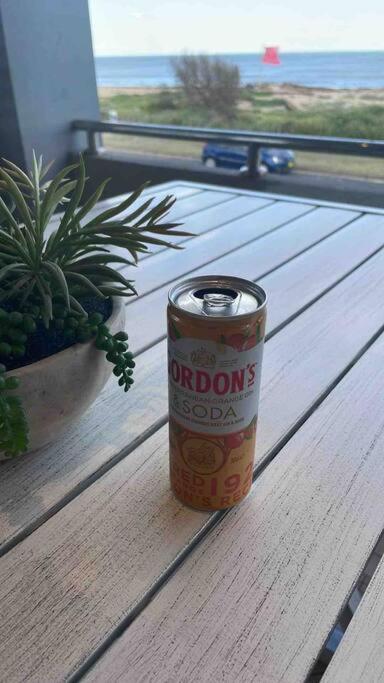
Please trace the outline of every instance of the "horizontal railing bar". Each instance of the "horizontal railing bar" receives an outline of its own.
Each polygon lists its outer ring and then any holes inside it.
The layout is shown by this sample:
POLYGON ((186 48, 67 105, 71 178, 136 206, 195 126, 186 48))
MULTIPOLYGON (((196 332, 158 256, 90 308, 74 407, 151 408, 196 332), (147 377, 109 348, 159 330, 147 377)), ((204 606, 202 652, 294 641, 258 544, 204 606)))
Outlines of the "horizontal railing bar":
POLYGON ((96 120, 75 120, 72 124, 73 130, 83 130, 90 134, 98 132, 149 137, 186 140, 191 141, 224 143, 234 145, 255 145, 267 147, 279 146, 323 153, 334 153, 374 157, 384 157, 384 140, 376 140, 302 135, 296 135, 281 133, 223 129, 136 123, 95 121, 96 120))

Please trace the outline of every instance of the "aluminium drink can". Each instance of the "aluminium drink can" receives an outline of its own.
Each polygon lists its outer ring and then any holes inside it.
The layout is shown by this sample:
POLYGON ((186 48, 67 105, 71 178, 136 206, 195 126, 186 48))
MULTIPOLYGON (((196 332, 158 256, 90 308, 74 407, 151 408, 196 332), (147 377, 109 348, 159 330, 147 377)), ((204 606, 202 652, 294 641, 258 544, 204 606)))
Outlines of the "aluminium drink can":
POLYGON ((183 503, 197 509, 208 510, 224 509, 237 504, 248 494, 252 483, 262 359, 266 317, 266 295, 261 287, 250 281, 230 276, 204 276, 189 279, 174 286, 169 292, 168 319, 169 430, 170 448, 170 478, 173 492, 183 503))

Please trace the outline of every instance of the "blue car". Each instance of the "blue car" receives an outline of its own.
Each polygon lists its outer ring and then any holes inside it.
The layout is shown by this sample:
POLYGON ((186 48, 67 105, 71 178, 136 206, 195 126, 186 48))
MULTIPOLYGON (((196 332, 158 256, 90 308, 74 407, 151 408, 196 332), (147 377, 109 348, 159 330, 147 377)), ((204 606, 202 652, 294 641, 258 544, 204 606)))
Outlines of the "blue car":
MULTIPOLYGON (((230 145, 208 143, 203 147, 202 154, 202 160, 205 165, 209 167, 220 167, 241 170, 245 169, 247 165, 247 148, 230 145)), ((280 173, 287 173, 294 167, 295 159, 294 154, 291 150, 268 148, 261 148, 259 158, 260 165, 269 172, 280 173)))

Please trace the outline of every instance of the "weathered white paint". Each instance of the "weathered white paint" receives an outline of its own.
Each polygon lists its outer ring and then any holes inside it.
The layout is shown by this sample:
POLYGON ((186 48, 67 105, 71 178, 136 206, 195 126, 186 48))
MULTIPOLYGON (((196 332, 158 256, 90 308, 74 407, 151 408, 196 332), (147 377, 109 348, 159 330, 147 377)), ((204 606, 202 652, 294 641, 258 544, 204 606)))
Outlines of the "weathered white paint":
MULTIPOLYGON (((2 607, 2 623, 0 657, 8 680, 26 677, 31 681, 56 681, 79 665, 147 591, 178 553, 185 548, 207 519, 206 515, 182 508, 169 493, 167 431, 165 427, 87 489, 4 557, 0 560, 0 603, 2 607)), ((380 304, 384 295, 384 252, 374 258, 293 322, 266 345, 261 398, 261 415, 256 459, 259 464, 274 444, 298 422, 305 411, 369 339, 382 323, 380 304), (356 324, 356 310, 359 310, 359 324, 356 324), (364 298, 364 311, 359 305, 364 298)), ((312 476, 310 467, 293 475, 282 457, 274 468, 277 493, 271 489, 265 499, 274 501, 278 495, 285 507, 279 508, 277 521, 272 527, 272 536, 266 536, 264 543, 266 554, 271 557, 272 567, 280 569, 280 563, 275 564, 277 531, 285 516, 290 523, 300 500, 295 479, 319 482, 317 471, 312 476)), ((291 527, 303 542, 303 553, 308 551, 311 517, 308 512, 307 536, 303 536, 301 507, 298 518, 291 527)), ((350 438, 356 414, 351 411, 352 423, 340 421, 340 448, 346 459, 349 451, 341 438, 350 438)), ((102 434, 106 448, 115 439, 111 426, 102 434)), ((348 395, 359 411, 358 390, 343 397, 349 411, 348 395)), ((326 455, 320 449, 309 462, 321 464, 326 455)), ((324 490, 313 494, 313 511, 318 495, 325 496, 328 489, 328 478, 324 490)), ((237 548, 227 546, 228 558, 232 561, 237 548)), ((332 482, 335 463, 332 459, 327 471, 332 482)), ((336 490, 341 490, 342 469, 335 481, 336 490)), ((257 557, 258 544, 252 544, 253 557, 257 557)), ((311 448, 314 452, 318 438, 314 435, 311 448)), ((306 441, 302 452, 312 453, 306 441)), ((268 517, 273 511, 272 502, 267 505, 268 517)), ((245 564, 251 566, 251 560, 245 551, 245 564)), ((290 536, 288 546, 283 542, 282 548, 290 547, 294 541, 290 536)), ((204 575, 203 584, 208 583, 210 572, 204 575)), ((362 430, 367 439, 374 431, 362 430)), ((337 463, 338 452, 330 451, 337 463)), ((234 539, 240 538, 238 527, 234 539)), ((353 432, 352 445, 357 438, 353 432)), ((249 521, 243 525, 247 532, 249 521)), ((283 552, 282 565, 287 556, 283 552)))
MULTIPOLYGON (((190 276, 216 273, 234 275, 250 279, 260 278, 264 274, 277 267, 287 260, 344 225, 355 217, 352 212, 340 211, 333 209, 317 209, 299 217, 285 225, 284 214, 285 206, 277 203, 258 211, 253 215, 247 216, 234 222, 232 226, 233 231, 241 233, 242 229, 260 234, 271 232, 263 237, 232 252, 200 268, 195 269, 190 276)), ((167 301, 169 284, 137 300, 130 300, 129 313, 138 322, 131 335, 131 343, 135 350, 146 348, 155 340, 164 335, 166 330, 164 311, 167 301), (151 309, 151 317, 146 313, 151 309)), ((215 244, 221 244, 220 230, 215 232, 215 241, 211 245, 212 254, 215 254, 215 244)), ((185 226, 188 230, 188 221, 185 226)))
MULTIPOLYGON (((251 495, 244 504, 233 510, 199 546, 134 622, 98 662, 86 677, 85 681, 139 681, 165 683, 170 681, 288 683, 303 682, 359 573, 384 524, 384 459, 384 340, 384 336, 366 354, 291 440, 255 484, 251 495)), ((380 645, 383 634, 383 573, 371 603, 380 596, 379 607, 373 619, 370 610, 365 615, 366 631, 371 617, 369 641, 373 662, 367 665, 367 640, 357 647, 365 661, 362 666, 350 646, 350 664, 346 668, 340 667, 337 679, 330 671, 328 680, 333 683, 381 681, 384 668, 380 645), (380 623, 380 630, 375 641, 373 631, 380 623), (362 676, 354 675, 354 663, 362 676)))
MULTIPOLYGON (((318 644, 362 567, 383 519, 383 504, 376 488, 382 486, 382 465, 378 453, 382 415, 382 354, 376 359, 378 344, 355 367, 266 470, 245 505, 230 513, 222 524, 194 553, 91 674, 105 680, 147 681, 232 680, 231 675, 250 660, 235 680, 258 680, 265 683, 300 681, 322 644, 318 644), (183 617, 197 601, 202 609, 193 611, 189 627, 183 617), (157 621, 147 624, 153 609, 157 621), (204 678, 212 670, 219 675, 204 678)), ((84 491, 0 560, 0 679, 8 681, 62 681, 87 658, 130 610, 205 524, 209 516, 182 507, 169 493, 166 427, 147 438, 146 430, 158 426, 166 411, 165 343, 158 344, 138 358, 137 386, 124 401, 116 385, 110 383, 81 424, 68 432, 65 441, 0 469, 0 530, 3 540, 10 539, 58 506, 67 496, 84 491), (119 462, 92 485, 89 479, 100 467, 119 462), (144 443, 118 462, 141 439, 144 443)), ((374 257, 287 326, 266 345, 256 463, 262 464, 269 451, 288 431, 297 429, 300 419, 383 323, 384 254, 374 257)), ((214 261, 215 267, 249 277, 277 268, 264 282, 269 290, 272 328, 291 317, 380 245, 380 219, 363 218, 287 264, 282 263, 359 216, 349 207, 325 206, 291 222, 270 235, 214 261), (291 296, 278 295, 286 287, 291 296)), ((245 225, 270 230, 278 213, 292 216, 298 201, 276 202, 276 196, 177 183, 186 193, 179 204, 189 201, 190 223, 199 235, 218 233, 226 210, 236 229, 245 225), (255 201, 253 217, 242 215, 245 204, 239 198, 255 201)), ((162 303, 151 295, 141 298, 152 327, 151 344, 160 331, 157 307, 162 303)), ((132 303, 127 308, 129 330, 149 335, 132 303)), ((155 287, 164 281, 156 257, 152 256, 155 287)), ((208 237, 205 243, 214 254, 216 238, 208 237)), ((314 205, 304 199, 301 203, 310 210, 314 205)), ((188 241, 195 248, 200 237, 188 241)), ((172 269, 166 256, 164 269, 172 269)))

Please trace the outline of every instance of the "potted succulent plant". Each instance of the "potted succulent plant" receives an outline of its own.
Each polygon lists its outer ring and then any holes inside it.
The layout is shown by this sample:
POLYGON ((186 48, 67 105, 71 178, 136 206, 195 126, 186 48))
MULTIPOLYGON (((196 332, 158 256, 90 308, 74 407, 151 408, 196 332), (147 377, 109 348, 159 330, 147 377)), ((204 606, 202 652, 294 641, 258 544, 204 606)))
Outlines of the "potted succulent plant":
POLYGON ((171 195, 154 204, 150 198, 137 205, 143 187, 117 205, 99 212, 95 206, 101 197, 107 181, 102 183, 86 201, 82 201, 86 179, 83 160, 66 167, 50 180, 46 180, 48 171, 34 155, 31 173, 27 173, 11 162, 5 161, 0 171, 0 459, 5 459, 38 447, 55 439, 61 429, 79 417, 93 401, 113 371, 120 386, 127 392, 133 382, 134 360, 128 348, 128 337, 124 329, 124 298, 136 295, 132 280, 126 278, 126 268, 137 263, 139 252, 146 252, 152 244, 173 245, 163 238, 187 233, 174 230, 179 224, 163 221, 175 200, 171 195), (52 222, 52 215, 61 208, 63 213, 52 222))

